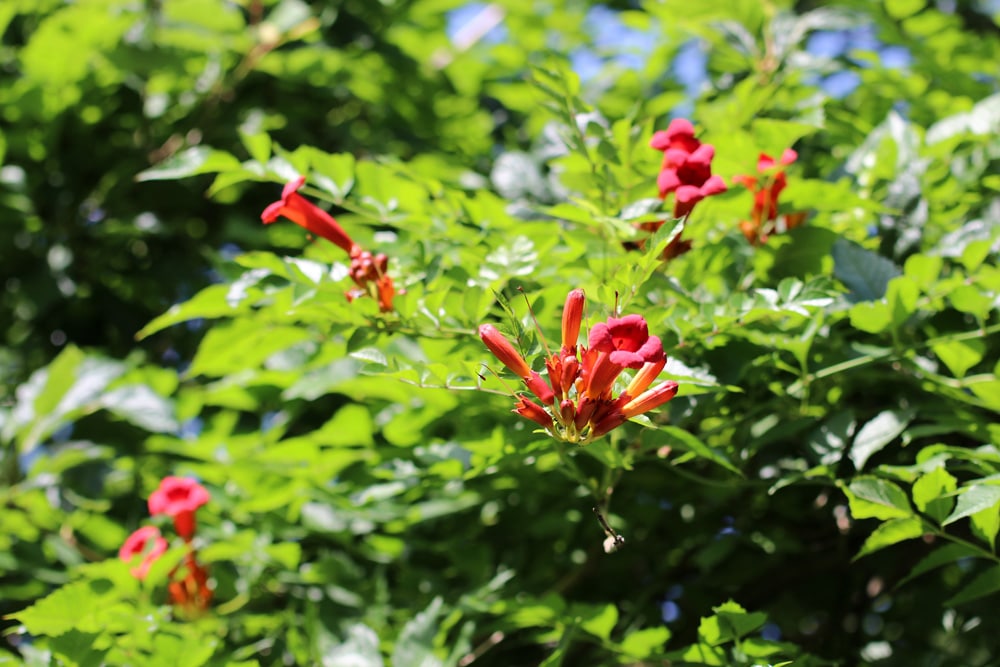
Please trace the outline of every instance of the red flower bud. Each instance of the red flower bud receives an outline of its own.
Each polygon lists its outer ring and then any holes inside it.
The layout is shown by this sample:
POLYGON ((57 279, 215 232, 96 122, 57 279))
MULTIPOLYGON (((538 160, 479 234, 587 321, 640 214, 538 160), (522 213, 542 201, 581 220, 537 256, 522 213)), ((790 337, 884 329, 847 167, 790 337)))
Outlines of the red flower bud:
POLYGON ((541 406, 527 398, 519 395, 514 411, 515 412, 535 422, 544 428, 549 429, 553 428, 553 420, 546 410, 541 406))
POLYGON ((672 399, 676 394, 678 390, 678 384, 673 381, 668 381, 659 385, 653 389, 648 390, 626 403, 622 408, 622 412, 626 418, 630 418, 656 408, 672 399))
POLYGON ((519 377, 524 378, 529 377, 532 371, 521 355, 513 346, 493 325, 484 324, 479 327, 479 335, 487 347, 497 358, 502 364, 519 377))
POLYGON ((585 295, 583 289, 574 289, 568 293, 564 307, 562 319, 562 352, 564 356, 577 345, 585 301, 585 295))

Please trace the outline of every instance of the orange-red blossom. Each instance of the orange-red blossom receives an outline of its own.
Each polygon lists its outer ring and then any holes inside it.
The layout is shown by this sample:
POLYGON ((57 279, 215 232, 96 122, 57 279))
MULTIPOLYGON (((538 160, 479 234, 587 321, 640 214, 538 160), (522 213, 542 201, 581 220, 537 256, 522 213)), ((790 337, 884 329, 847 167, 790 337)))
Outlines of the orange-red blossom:
POLYGON ((347 252, 351 260, 349 274, 357 287, 347 292, 346 296, 350 302, 359 296, 367 295, 377 299, 382 312, 393 310, 392 300, 396 292, 391 277, 387 274, 388 258, 383 254, 373 255, 353 241, 347 233, 331 215, 302 196, 297 192, 305 184, 305 178, 300 176, 284 186, 281 200, 268 205, 260 216, 265 224, 273 223, 280 217, 285 217, 317 236, 325 238, 347 252))
POLYGON ((766 242, 770 235, 776 232, 791 229, 801 224, 805 218, 805 213, 792 213, 779 218, 779 196, 788 183, 783 167, 791 164, 797 160, 797 152, 791 149, 785 149, 778 160, 765 153, 759 155, 757 168, 758 176, 738 175, 733 177, 734 183, 740 183, 753 193, 754 201, 750 219, 741 221, 740 230, 752 245, 760 245, 766 242))
POLYGON ((602 436, 631 418, 660 406, 674 397, 679 389, 676 382, 666 381, 650 389, 666 362, 660 338, 648 334, 648 325, 641 315, 629 315, 596 324, 589 333, 587 346, 577 346, 585 301, 584 290, 574 289, 567 296, 562 322, 562 344, 558 352, 551 354, 545 361, 548 381, 531 368, 514 346, 491 324, 482 324, 479 329, 479 335, 488 348, 507 368, 520 377, 538 402, 524 395, 518 395, 514 411, 540 425, 555 437, 568 442, 584 444, 602 436), (613 395, 615 382, 626 368, 637 371, 626 388, 617 396, 613 395))
MULTIPOLYGON (((159 486, 149 497, 148 504, 151 515, 169 515, 173 520, 175 529, 184 542, 186 551, 182 565, 172 569, 168 575, 167 587, 169 600, 181 615, 188 618, 197 617, 207 610, 213 597, 213 592, 209 585, 208 568, 198 562, 196 549, 193 542, 196 530, 195 511, 210 500, 209 492, 194 479, 169 476, 162 480, 159 486)), ((140 580, 147 578, 150 567, 168 550, 168 543, 155 526, 143 526, 127 538, 119 551, 119 559, 130 563, 141 556, 141 561, 129 571, 140 580)))

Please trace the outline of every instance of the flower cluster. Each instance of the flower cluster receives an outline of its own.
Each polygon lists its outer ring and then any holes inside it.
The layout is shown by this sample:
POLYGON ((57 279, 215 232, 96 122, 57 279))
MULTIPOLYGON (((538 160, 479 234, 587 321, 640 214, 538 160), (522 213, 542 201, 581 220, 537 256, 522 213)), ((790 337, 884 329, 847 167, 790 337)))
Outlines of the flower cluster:
MULTIPOLYGON (((168 592, 171 603, 184 614, 190 617, 196 616, 207 609, 214 594, 208 585, 208 572, 206 567, 198 562, 193 540, 196 530, 195 511, 210 500, 206 489, 192 479, 169 476, 162 480, 159 486, 149 497, 148 504, 151 516, 166 515, 172 518, 175 530, 184 542, 186 551, 182 564, 172 570, 168 577, 168 592)), ((168 543, 155 526, 143 526, 130 535, 119 550, 119 559, 131 563, 139 556, 140 562, 129 571, 140 580, 146 577, 152 564, 167 551, 168 543)))
POLYGON ((393 309, 392 301, 396 292, 391 277, 387 274, 388 258, 383 254, 373 255, 354 242, 346 232, 331 215, 302 196, 297 192, 305 184, 305 178, 301 176, 285 185, 281 200, 267 206, 260 217, 265 224, 273 223, 280 217, 285 217, 317 236, 325 238, 347 252, 351 261, 349 275, 357 286, 346 293, 349 302, 358 297, 367 295, 376 298, 382 311, 387 312, 393 309))
POLYGON ((639 315, 629 315, 596 324, 589 333, 587 347, 577 345, 585 302, 584 291, 575 288, 567 296, 562 319, 562 344, 558 352, 549 354, 545 362, 548 381, 530 367, 523 357, 493 325, 480 325, 479 335, 489 350, 510 370, 518 375, 539 402, 519 394, 514 411, 540 425, 555 437, 568 442, 585 444, 604 435, 627 420, 664 404, 677 394, 677 382, 667 381, 649 389, 665 365, 666 359, 660 338, 649 335, 647 322, 639 315), (637 371, 626 388, 617 396, 613 395, 615 382, 626 368, 637 371))
POLYGON ((721 177, 711 175, 711 164, 715 151, 714 146, 703 143, 695 137, 693 125, 687 119, 674 119, 666 130, 658 131, 651 138, 650 147, 663 152, 663 159, 657 182, 660 198, 665 199, 668 194, 674 193, 674 218, 680 218, 689 214, 697 203, 706 197, 727 191, 726 183, 721 177))
MULTIPOLYGON (((674 193, 673 217, 680 218, 689 215, 697 203, 706 197, 727 191, 724 179, 711 173, 711 164, 715 150, 713 145, 703 143, 695 137, 693 125, 687 119, 675 119, 669 124, 668 129, 654 133, 650 143, 651 147, 664 153, 657 183, 660 198, 665 200, 669 194, 674 193)), ((665 262, 691 250, 691 242, 678 235, 665 247, 660 256, 665 262)), ((652 234, 659 230, 665 221, 640 222, 637 226, 641 232, 652 234)), ((644 241, 627 243, 626 248, 643 247, 644 241)))
POLYGON ((770 234, 793 228, 801 224, 805 217, 805 213, 795 213, 778 218, 778 197, 787 184, 785 173, 781 167, 789 165, 797 159, 797 153, 791 149, 786 149, 777 161, 772 157, 764 153, 760 154, 757 166, 758 176, 738 175, 733 178, 734 182, 744 185, 754 194, 754 201, 750 220, 745 220, 740 223, 740 229, 752 245, 759 245, 767 241, 770 234))

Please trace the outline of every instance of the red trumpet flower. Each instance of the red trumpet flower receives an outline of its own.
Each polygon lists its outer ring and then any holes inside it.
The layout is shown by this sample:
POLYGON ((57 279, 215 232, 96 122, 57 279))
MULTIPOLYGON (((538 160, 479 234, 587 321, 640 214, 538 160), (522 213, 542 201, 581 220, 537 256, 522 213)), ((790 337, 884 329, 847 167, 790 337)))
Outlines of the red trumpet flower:
MULTIPOLYGON (((660 198, 665 200, 672 192, 674 197, 673 218, 683 218, 691 214, 696 204, 707 197, 726 191, 727 187, 725 181, 711 172, 711 163, 714 157, 714 146, 703 143, 695 137, 693 125, 687 119, 674 119, 666 129, 654 133, 649 146, 664 153, 657 181, 657 186, 660 198)), ((661 252, 661 259, 667 261, 690 250, 691 242, 678 236, 661 252)), ((643 222, 636 226, 643 232, 655 233, 666 221, 643 222)), ((627 247, 642 247, 644 242, 626 244, 627 247)))
POLYGON ((161 535, 160 531, 154 526, 143 526, 132 533, 125 541, 119 550, 119 559, 125 562, 130 562, 137 556, 142 556, 142 559, 138 565, 130 570, 131 574, 138 579, 142 580, 146 577, 150 568, 166 551, 168 547, 168 543, 161 535))
POLYGON ((534 395, 541 401, 541 405, 519 395, 514 411, 538 424, 553 436, 564 441, 585 444, 605 434, 634 416, 656 408, 673 398, 679 388, 676 382, 666 381, 652 389, 648 388, 663 369, 666 361, 660 338, 649 335, 647 322, 639 315, 630 315, 596 324, 590 331, 587 347, 577 346, 585 300, 583 291, 578 289, 569 292, 563 312, 561 350, 549 355, 545 362, 548 381, 532 369, 520 353, 491 324, 480 325, 479 334, 489 350, 510 370, 519 376, 534 395), (637 371, 625 390, 617 396, 613 395, 614 384, 626 367, 637 371))
POLYGON ((298 190, 305 184, 305 177, 301 176, 283 186, 282 199, 267 206, 260 216, 265 224, 273 223, 280 217, 285 217, 306 229, 317 236, 327 239, 350 254, 355 244, 348 235, 332 216, 299 194, 298 190))
POLYGON ((196 528, 195 512, 198 508, 207 503, 210 497, 207 491, 194 479, 169 476, 162 480, 158 489, 151 494, 148 501, 150 515, 165 514, 173 518, 176 532, 186 541, 191 541, 196 528))
POLYGON ((388 274, 388 257, 384 254, 375 255, 356 244, 332 216, 302 196, 298 192, 305 182, 305 178, 301 176, 285 185, 281 200, 266 207, 261 216, 263 222, 270 225, 281 216, 291 220, 314 234, 330 241, 347 252, 351 260, 349 274, 357 287, 346 292, 348 302, 366 294, 378 300, 381 311, 385 312, 393 310, 392 302, 396 292, 392 279, 388 274))
POLYGON ((752 245, 759 245, 765 242, 771 234, 796 227, 804 221, 805 213, 792 213, 779 218, 778 211, 780 194, 788 184, 784 170, 779 168, 793 163, 797 158, 797 153, 791 149, 786 149, 777 161, 765 153, 760 154, 757 166, 758 176, 737 175, 732 180, 746 187, 754 194, 754 200, 750 220, 741 221, 740 229, 752 245))

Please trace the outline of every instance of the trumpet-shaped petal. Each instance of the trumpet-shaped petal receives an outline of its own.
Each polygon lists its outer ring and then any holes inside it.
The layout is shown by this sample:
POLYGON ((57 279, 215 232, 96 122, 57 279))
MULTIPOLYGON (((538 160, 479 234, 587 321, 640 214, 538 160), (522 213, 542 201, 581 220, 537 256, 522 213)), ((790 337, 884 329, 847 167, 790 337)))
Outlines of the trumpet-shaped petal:
POLYGON ((131 562, 134 557, 142 555, 142 559, 138 565, 130 570, 131 574, 138 579, 144 579, 153 563, 165 553, 168 547, 168 543, 161 535, 160 531, 154 526, 144 526, 133 532, 125 541, 119 550, 119 559, 125 562, 131 562))
POLYGON ((648 325, 641 315, 628 315, 622 318, 611 318, 605 323, 597 323, 591 331, 589 341, 591 349, 607 353, 613 363, 623 367, 639 368, 648 361, 657 361, 663 357, 662 343, 658 337, 648 335, 648 325))
POLYGON ((193 479, 169 476, 162 480, 158 489, 151 494, 148 500, 149 511, 151 515, 165 514, 173 518, 176 531, 184 540, 190 540, 193 536, 196 528, 195 517, 195 510, 207 503, 210 498, 208 491, 193 479))
POLYGON ((493 354, 511 371, 520 377, 531 392, 545 404, 550 405, 554 402, 554 391, 538 373, 530 369, 526 361, 507 339, 494 327, 488 324, 484 324, 479 327, 480 337, 493 354))
POLYGON ((504 366, 519 377, 524 378, 529 377, 532 371, 522 356, 513 346, 493 325, 484 324, 479 327, 479 336, 487 347, 504 366))
POLYGON ((519 396, 517 402, 513 411, 535 422, 544 428, 549 429, 553 428, 553 419, 543 407, 523 396, 519 396))
POLYGON ((650 361, 645 363, 635 375, 624 392, 630 397, 636 397, 647 389, 657 377, 664 367, 666 363, 666 357, 664 356, 658 361, 650 361))
POLYGON ((326 239, 350 253, 355 245, 349 236, 331 215, 300 195, 297 191, 305 184, 305 178, 301 176, 284 185, 281 200, 266 207, 261 216, 262 220, 265 224, 273 223, 280 217, 284 217, 294 222, 315 235, 326 239))
POLYGON ((208 502, 210 498, 209 493, 195 479, 169 476, 162 480, 158 488, 150 495, 148 503, 150 514, 166 514, 170 517, 185 511, 193 511, 208 502))
POLYGON ((686 119, 679 118, 671 121, 667 130, 655 132, 650 142, 650 146, 657 150, 665 151, 669 149, 681 149, 692 153, 700 143, 695 137, 693 125, 686 119))
POLYGON ((616 410, 605 415, 598 421, 592 425, 590 436, 592 438, 600 437, 624 423, 628 419, 620 410, 616 410))
POLYGON ((678 384, 673 381, 667 381, 652 389, 646 391, 624 404, 621 410, 625 418, 631 418, 660 406, 673 398, 676 394, 678 390, 678 384))
POLYGON ((547 382, 535 371, 530 371, 527 377, 522 378, 529 390, 540 400, 547 405, 552 405, 554 402, 554 393, 547 382))
MULTIPOLYGON (((713 145, 703 143, 694 136, 694 128, 688 120, 674 119, 666 131, 655 132, 650 144, 654 149, 663 151, 664 155, 657 179, 657 186, 660 198, 665 199, 669 193, 675 193, 674 217, 680 218, 690 214, 696 204, 706 197, 726 191, 725 181, 711 173, 711 163, 714 157, 715 150, 713 145)), ((667 259, 682 253, 674 252, 667 259)))

